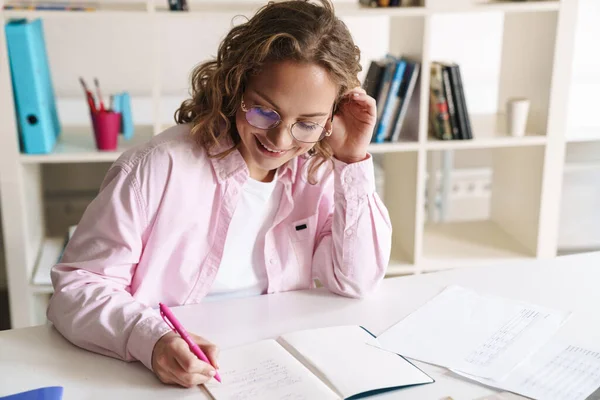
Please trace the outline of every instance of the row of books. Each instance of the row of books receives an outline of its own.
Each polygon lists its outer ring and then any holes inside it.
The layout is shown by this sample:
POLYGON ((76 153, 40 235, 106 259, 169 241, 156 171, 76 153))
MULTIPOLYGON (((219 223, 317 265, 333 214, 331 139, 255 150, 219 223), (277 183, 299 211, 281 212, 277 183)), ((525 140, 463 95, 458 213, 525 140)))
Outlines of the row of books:
POLYGON ((168 5, 170 11, 189 11, 187 0, 167 0, 168 5))
POLYGON ((369 7, 405 7, 420 6, 421 4, 419 0, 360 0, 359 3, 364 6, 369 7))
POLYGON ((441 140, 468 140, 473 138, 470 120, 465 96, 459 64, 454 63, 432 62, 430 73, 429 135, 441 140))
POLYGON ((363 83, 363 87, 368 94, 376 100, 378 113, 376 124, 371 141, 374 143, 395 142, 400 139, 400 134, 406 118, 409 106, 417 85, 421 64, 414 60, 404 57, 398 58, 392 55, 388 55, 382 60, 373 60, 370 65, 363 83))
MULTIPOLYGON (((388 54, 384 59, 371 61, 363 86, 367 93, 376 100, 378 115, 371 141, 373 143, 396 142, 401 139, 401 133, 405 124, 411 103, 414 99, 421 66, 420 62, 404 57, 398 57, 388 54)), ((462 80, 460 67, 457 63, 431 62, 430 77, 429 106, 429 136, 442 140, 468 140, 473 138, 472 130, 462 80)), ((416 132, 408 132, 408 136, 414 139, 416 132)))

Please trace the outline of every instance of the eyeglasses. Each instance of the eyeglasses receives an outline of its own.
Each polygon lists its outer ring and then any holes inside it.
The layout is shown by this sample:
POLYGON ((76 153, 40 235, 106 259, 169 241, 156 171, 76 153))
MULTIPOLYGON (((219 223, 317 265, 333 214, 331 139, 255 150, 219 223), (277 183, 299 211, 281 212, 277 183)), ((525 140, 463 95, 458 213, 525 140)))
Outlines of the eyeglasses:
MULTIPOLYGON (((243 100, 241 102, 241 108, 245 113, 246 121, 252 126, 259 129, 268 130, 276 127, 283 121, 278 113, 271 109, 260 106, 254 106, 247 108, 243 100)), ((295 140, 305 143, 315 143, 320 141, 324 138, 331 135, 332 131, 326 129, 322 125, 308 121, 298 121, 291 125, 289 132, 295 140)))

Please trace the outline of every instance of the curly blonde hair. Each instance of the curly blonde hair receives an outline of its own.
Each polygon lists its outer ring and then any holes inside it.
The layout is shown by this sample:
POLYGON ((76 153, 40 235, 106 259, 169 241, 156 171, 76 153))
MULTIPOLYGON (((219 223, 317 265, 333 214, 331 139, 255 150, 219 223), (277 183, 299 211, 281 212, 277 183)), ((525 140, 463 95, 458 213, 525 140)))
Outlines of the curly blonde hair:
MULTIPOLYGON (((326 69, 339 88, 337 101, 345 91, 360 85, 357 75, 361 71, 360 60, 360 51, 354 43, 350 33, 344 22, 337 18, 331 0, 320 0, 318 5, 305 0, 293 0, 278 2, 271 2, 260 8, 254 16, 246 22, 231 29, 220 45, 216 59, 199 64, 191 73, 191 98, 185 100, 174 114, 177 124, 191 123, 191 133, 199 144, 204 147, 211 157, 224 157, 239 147, 241 141, 235 126, 235 114, 241 103, 242 95, 250 75, 258 73, 265 63, 288 60, 316 64, 326 69), (232 138, 233 147, 217 155, 210 152, 225 134, 232 138)), ((314 176, 321 165, 331 158, 332 150, 326 142, 320 141, 311 149, 312 161, 308 172, 309 180, 314 181, 314 176)))

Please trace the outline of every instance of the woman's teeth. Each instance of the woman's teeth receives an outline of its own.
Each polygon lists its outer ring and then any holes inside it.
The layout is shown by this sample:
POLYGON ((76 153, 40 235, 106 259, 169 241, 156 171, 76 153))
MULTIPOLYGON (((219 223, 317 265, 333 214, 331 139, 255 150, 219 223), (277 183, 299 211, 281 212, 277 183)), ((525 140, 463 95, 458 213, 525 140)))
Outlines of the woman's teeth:
POLYGON ((264 148, 270 152, 275 153, 283 153, 284 151, 275 150, 270 148, 266 146, 260 141, 259 142, 262 146, 264 148))

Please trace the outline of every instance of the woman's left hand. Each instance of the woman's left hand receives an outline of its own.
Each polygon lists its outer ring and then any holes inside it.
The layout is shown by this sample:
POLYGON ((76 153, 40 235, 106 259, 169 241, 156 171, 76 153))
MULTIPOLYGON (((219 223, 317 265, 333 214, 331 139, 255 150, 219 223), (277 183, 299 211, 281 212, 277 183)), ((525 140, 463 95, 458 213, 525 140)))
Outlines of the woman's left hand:
POLYGON ((377 115, 375 99, 366 94, 366 91, 359 86, 347 92, 341 100, 333 121, 333 131, 331 135, 325 139, 332 149, 334 153, 335 158, 346 163, 352 163, 365 160, 367 156, 367 149, 371 141, 372 135, 376 121, 377 115))

